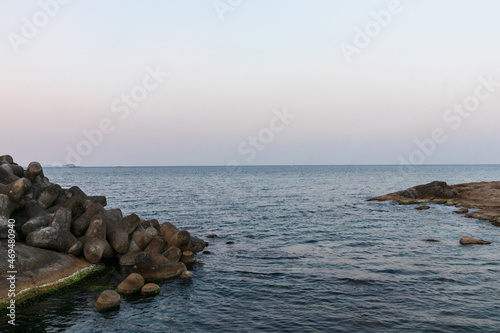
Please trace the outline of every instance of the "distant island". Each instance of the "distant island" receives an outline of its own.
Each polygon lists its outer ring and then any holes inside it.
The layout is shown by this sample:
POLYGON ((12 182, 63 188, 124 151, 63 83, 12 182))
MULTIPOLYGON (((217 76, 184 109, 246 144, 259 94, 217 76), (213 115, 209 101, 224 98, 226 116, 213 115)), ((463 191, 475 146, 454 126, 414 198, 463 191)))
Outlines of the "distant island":
POLYGON ((63 165, 44 165, 43 168, 80 168, 80 167, 73 164, 67 164, 63 165))

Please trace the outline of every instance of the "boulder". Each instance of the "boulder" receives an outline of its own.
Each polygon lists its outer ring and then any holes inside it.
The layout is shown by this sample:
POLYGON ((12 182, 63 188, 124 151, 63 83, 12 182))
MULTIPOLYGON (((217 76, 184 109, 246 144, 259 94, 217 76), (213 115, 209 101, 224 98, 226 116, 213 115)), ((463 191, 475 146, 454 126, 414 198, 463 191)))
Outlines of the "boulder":
POLYGON ((108 214, 107 225, 107 237, 110 243, 114 249, 117 253, 123 254, 127 253, 129 246, 129 237, 140 224, 140 218, 135 214, 126 217, 118 220, 114 220, 111 215, 108 214))
POLYGON ((18 180, 21 177, 19 177, 5 169, 6 168, 0 168, 0 184, 6 185, 18 180))
POLYGON ((1 156, 0 157, 0 164, 13 164, 14 162, 14 161, 11 155, 3 155, 1 156))
POLYGON ((188 269, 187 268, 184 263, 180 262, 173 264, 166 265, 158 263, 149 253, 141 252, 136 256, 135 260, 137 269, 146 281, 153 281, 160 280, 173 277, 178 276, 188 269))
POLYGON ((161 254, 171 263, 174 263, 179 262, 182 256, 182 252, 179 248, 175 247, 170 247, 168 250, 161 254))
POLYGON ((80 254, 83 248, 83 244, 70 232, 71 218, 71 213, 68 209, 60 208, 54 215, 52 220, 48 226, 35 231, 31 231, 35 227, 43 225, 47 220, 45 215, 39 219, 30 219, 34 223, 29 224, 27 229, 23 224, 23 232, 30 231, 26 237, 26 242, 28 245, 40 248, 52 249, 58 251, 65 252, 77 256, 80 254))
POLYGON ((54 217, 54 214, 49 214, 47 215, 38 216, 33 218, 32 218, 25 223, 22 227, 22 232, 25 236, 33 232, 44 228, 49 226, 54 217))
POLYGON ((106 246, 106 225, 101 215, 97 215, 92 221, 85 235, 84 251, 85 259, 91 263, 96 263, 100 261, 104 253, 106 246))
POLYGON ((180 276, 180 278, 185 279, 191 278, 195 276, 194 272, 188 271, 187 270, 183 272, 180 276))
POLYGON ((142 251, 144 251, 152 240, 157 236, 158 236, 158 231, 153 227, 148 227, 147 229, 143 230, 138 230, 134 232, 132 237, 134 241, 138 248, 142 251))
POLYGON ((8 219, 9 221, 10 216, 14 210, 17 206, 11 202, 8 196, 4 194, 0 194, 0 239, 6 239, 8 238, 9 230, 8 219))
POLYGON ((156 284, 152 283, 148 283, 143 286, 141 290, 141 294, 145 296, 149 296, 156 295, 160 293, 160 287, 156 284))
POLYGON ((58 185, 54 184, 52 184, 37 192, 36 197, 37 202, 39 203, 41 207, 45 209, 50 208, 57 199, 61 194, 63 192, 62 188, 58 185))
POLYGON ((135 257, 141 252, 142 252, 136 245, 134 240, 129 241, 129 248, 126 254, 120 256, 119 264, 123 266, 131 266, 135 265, 135 257))
POLYGON ((117 288, 117 292, 121 294, 133 294, 139 292, 144 285, 145 283, 144 279, 141 275, 136 273, 131 273, 117 288))
POLYGON ((161 265, 168 265, 173 264, 179 261, 180 260, 174 261, 176 262, 171 262, 171 261, 161 254, 154 254, 152 256, 157 263, 161 265))
POLYGON ((44 176, 42 166, 37 162, 31 162, 26 170, 24 174, 24 177, 28 179, 33 183, 36 183, 39 178, 43 178, 44 176))
POLYGON ((98 299, 95 304, 95 306, 99 312, 109 311, 120 307, 120 297, 118 293, 112 290, 107 290, 102 293, 98 299))
POLYGON ((151 220, 149 220, 145 221, 145 220, 141 222, 141 225, 143 229, 147 229, 149 227, 154 227, 160 234, 160 225, 158 221, 159 220, 153 219, 151 220))
POLYGON ((148 253, 152 255, 158 254, 162 254, 165 250, 166 246, 166 243, 162 236, 156 236, 149 244, 144 251, 144 252, 148 253))
POLYGON ((168 222, 166 222, 161 225, 160 230, 163 237, 167 243, 167 245, 169 248, 173 246, 177 247, 182 251, 190 251, 194 253, 201 252, 205 249, 206 243, 202 240, 196 237, 191 236, 189 232, 185 230, 181 230, 177 229, 174 225, 168 222))
POLYGON ((190 251, 184 251, 183 253, 182 251, 181 261, 186 264, 192 264, 196 261, 194 253, 190 251))
MULTIPOLYGON (((33 200, 24 200, 23 203, 23 210, 28 220, 36 217, 48 215, 48 213, 37 201, 33 200)), ((56 211, 55 209, 54 212, 56 211)))
POLYGON ((80 236, 84 235, 88 228, 93 218, 99 214, 101 214, 104 212, 104 208, 99 204, 97 204, 89 200, 86 200, 83 205, 84 213, 80 216, 73 222, 71 230, 75 236, 80 236))
POLYGON ((32 187, 32 183, 28 179, 24 178, 19 178, 19 179, 6 185, 0 184, 0 194, 4 194, 8 196, 10 200, 14 203, 19 203, 21 199, 32 187))

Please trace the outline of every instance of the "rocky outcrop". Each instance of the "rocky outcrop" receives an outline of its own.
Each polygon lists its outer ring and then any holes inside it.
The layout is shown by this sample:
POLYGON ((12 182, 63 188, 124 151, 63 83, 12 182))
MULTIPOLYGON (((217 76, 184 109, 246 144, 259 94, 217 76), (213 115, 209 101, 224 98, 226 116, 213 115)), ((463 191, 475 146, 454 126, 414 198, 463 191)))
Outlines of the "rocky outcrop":
MULTIPOLYGON (((25 299, 38 294, 44 290, 52 290, 59 285, 75 280, 75 273, 79 278, 90 272, 95 271, 101 262, 114 262, 131 266, 136 264, 139 272, 122 283, 119 288, 123 293, 137 292, 143 287, 131 288, 130 280, 138 281, 136 274, 147 280, 156 280, 178 276, 187 270, 184 262, 192 264, 195 260, 194 254, 203 251, 207 244, 202 240, 168 222, 161 224, 156 220, 143 220, 135 214, 124 217, 120 209, 106 209, 107 201, 105 196, 90 196, 77 186, 66 189, 52 183, 45 176, 41 165, 37 162, 30 163, 26 169, 16 164, 10 155, 2 155, 0 159, 0 240, 2 244, 0 251, 0 270, 5 271, 19 270, 16 296, 16 300, 25 299), (16 261, 14 269, 7 269, 8 243, 15 244, 16 261)), ((3 290, 6 284, 0 284, 0 297, 6 297, 8 293, 3 290)), ((103 304, 113 299, 103 294, 103 304)), ((10 301, 0 298, 0 304, 10 301)))
POLYGON ((404 190, 371 199, 369 201, 377 200, 378 201, 386 201, 391 200, 403 204, 415 204, 425 202, 431 202, 436 199, 441 200, 448 200, 457 197, 458 193, 450 186, 445 182, 435 181, 428 184, 420 185, 404 190))
POLYGON ((465 215, 468 217, 483 220, 487 220, 496 225, 500 225, 500 182, 481 182, 450 185, 444 182, 435 181, 428 184, 416 186, 403 191, 395 192, 367 200, 370 201, 393 201, 402 204, 413 204, 430 203, 452 205, 465 208, 456 212, 465 213, 465 209, 478 209, 465 215))

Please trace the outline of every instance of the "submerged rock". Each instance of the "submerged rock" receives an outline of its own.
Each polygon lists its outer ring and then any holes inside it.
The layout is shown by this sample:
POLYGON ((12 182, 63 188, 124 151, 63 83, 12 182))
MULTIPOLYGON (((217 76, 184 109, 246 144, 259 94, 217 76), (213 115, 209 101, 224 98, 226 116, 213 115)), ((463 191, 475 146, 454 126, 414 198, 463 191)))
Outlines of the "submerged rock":
POLYGON ((430 207, 426 205, 421 206, 414 208, 417 210, 426 210, 430 209, 430 207))
POLYGON ((145 296, 149 296, 156 295, 160 293, 160 288, 157 284, 153 283, 149 283, 145 285, 144 285, 141 290, 141 294, 145 296))
POLYGON ((474 244, 487 245, 492 243, 490 242, 476 239, 471 237, 465 236, 460 239, 460 244, 465 245, 474 244))
POLYGON ((195 276, 195 274, 193 272, 189 271, 185 271, 181 274, 180 278, 185 279, 191 278, 195 276))

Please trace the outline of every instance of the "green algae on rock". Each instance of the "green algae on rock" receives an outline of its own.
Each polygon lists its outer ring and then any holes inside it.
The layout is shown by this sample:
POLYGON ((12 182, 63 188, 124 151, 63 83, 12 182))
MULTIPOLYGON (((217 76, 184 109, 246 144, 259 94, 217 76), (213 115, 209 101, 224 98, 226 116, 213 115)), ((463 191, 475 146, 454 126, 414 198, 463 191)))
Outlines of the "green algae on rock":
MULTIPOLYGON (((76 283, 96 272, 104 269, 104 265, 94 265, 83 260, 63 253, 32 247, 20 242, 16 243, 16 269, 18 273, 16 275, 16 294, 15 298, 17 306, 30 299, 54 292, 62 288, 76 283)), ((0 286, 0 294, 3 296, 0 299, 0 309, 4 309, 9 303, 10 299, 7 298, 9 286, 2 283, 0 286)), ((8 254, 7 240, 0 240, 0 261, 7 262, 8 254)))

